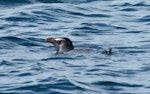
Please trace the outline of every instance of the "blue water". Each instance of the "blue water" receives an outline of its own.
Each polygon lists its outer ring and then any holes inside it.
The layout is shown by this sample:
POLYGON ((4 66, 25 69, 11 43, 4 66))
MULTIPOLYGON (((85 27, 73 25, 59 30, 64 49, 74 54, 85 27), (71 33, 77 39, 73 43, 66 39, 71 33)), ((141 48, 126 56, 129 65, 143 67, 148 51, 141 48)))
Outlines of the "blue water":
POLYGON ((150 0, 0 0, 0 94, 150 94, 150 28, 150 0), (55 55, 55 48, 44 40, 48 37, 67 37, 71 39, 76 49, 92 49, 98 51, 101 49, 111 47, 113 48, 113 55, 106 55, 96 52, 82 53, 78 52, 70 54, 69 52, 61 55, 55 55))

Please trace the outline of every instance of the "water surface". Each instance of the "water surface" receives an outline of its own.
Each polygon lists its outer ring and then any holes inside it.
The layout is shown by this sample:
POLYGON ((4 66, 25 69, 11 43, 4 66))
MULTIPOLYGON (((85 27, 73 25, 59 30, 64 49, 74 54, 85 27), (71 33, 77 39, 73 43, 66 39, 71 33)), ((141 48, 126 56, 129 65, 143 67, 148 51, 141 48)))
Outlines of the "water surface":
POLYGON ((0 93, 3 94, 149 94, 150 92, 150 60, 149 62, 150 54, 149 34, 150 26, 150 0, 125 0, 121 1, 115 0, 92 0, 94 1, 86 0, 40 0, 1 0, 0 3, 0 71, 0 93), (92 49, 98 51, 104 48, 112 47, 114 54, 112 55, 106 55, 94 52, 84 53, 77 52, 72 54, 68 53, 60 55, 55 55, 55 48, 50 44, 45 42, 46 37, 67 37, 71 39, 76 49, 92 49))

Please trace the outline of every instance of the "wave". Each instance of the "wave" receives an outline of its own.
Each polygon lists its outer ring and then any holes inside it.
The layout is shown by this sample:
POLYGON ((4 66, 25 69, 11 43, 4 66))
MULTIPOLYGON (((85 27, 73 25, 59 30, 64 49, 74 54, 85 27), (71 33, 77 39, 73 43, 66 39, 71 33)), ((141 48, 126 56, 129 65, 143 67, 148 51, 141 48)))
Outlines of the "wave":
POLYGON ((7 49, 18 46, 18 45, 25 46, 39 46, 39 44, 37 42, 41 40, 29 38, 27 39, 20 38, 12 36, 7 36, 5 37, 0 37, 0 49, 7 49))
POLYGON ((146 15, 148 16, 145 16, 138 20, 140 22, 150 22, 150 15, 146 15))
POLYGON ((61 1, 55 0, 1 0, 0 2, 3 3, 34 3, 38 2, 49 3, 61 3, 61 1))
MULTIPOLYGON (((88 0, 0 0, 1 5, 2 4, 6 4, 19 3, 84 3, 96 1, 98 0, 92 0, 94 1, 88 0)), ((109 0, 107 0, 107 1, 108 1, 109 0)))
POLYGON ((122 83, 110 81, 99 81, 101 82, 96 82, 92 84, 98 85, 107 86, 118 86, 131 87, 142 87, 142 85, 139 85, 127 83, 122 83))
POLYGON ((30 3, 34 0, 1 0, 0 3, 30 3))

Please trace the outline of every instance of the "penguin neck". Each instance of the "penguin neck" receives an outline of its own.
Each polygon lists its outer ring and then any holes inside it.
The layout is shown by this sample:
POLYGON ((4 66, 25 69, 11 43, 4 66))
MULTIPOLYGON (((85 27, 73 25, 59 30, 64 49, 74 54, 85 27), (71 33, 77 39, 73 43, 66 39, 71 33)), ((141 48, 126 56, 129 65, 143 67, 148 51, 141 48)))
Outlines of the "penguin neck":
POLYGON ((56 54, 64 54, 62 53, 67 52, 73 50, 74 49, 73 45, 72 47, 67 47, 69 46, 65 47, 60 47, 62 48, 57 47, 57 51, 56 54))

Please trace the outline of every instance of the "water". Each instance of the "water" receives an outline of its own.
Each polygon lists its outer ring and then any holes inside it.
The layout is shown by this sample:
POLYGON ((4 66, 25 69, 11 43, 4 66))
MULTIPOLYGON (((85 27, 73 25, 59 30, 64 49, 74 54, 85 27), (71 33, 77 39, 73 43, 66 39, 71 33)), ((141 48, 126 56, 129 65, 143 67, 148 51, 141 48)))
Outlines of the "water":
POLYGON ((150 24, 150 0, 92 0, 43 0, 1 0, 0 3, 0 71, 0 94, 150 94, 150 60, 149 62, 150 54, 150 40, 149 36, 150 24), (88 53, 76 53, 70 54, 68 53, 60 55, 55 55, 55 48, 50 44, 45 42, 46 37, 67 37, 71 39, 76 49, 88 49, 99 50, 102 48, 112 47, 114 54, 112 55, 106 55, 99 53, 92 52, 88 53))

